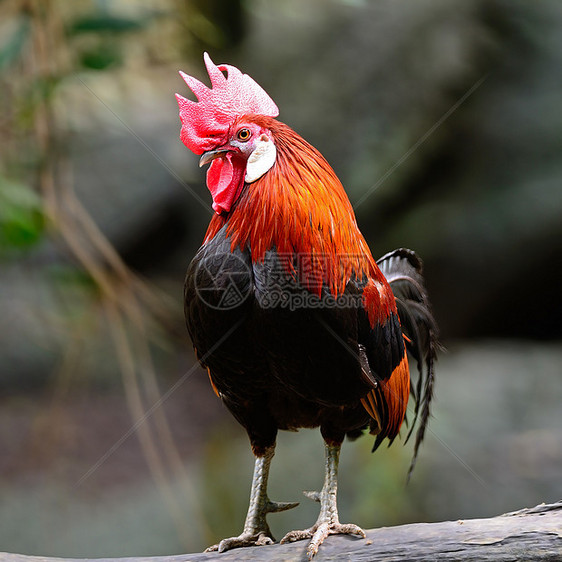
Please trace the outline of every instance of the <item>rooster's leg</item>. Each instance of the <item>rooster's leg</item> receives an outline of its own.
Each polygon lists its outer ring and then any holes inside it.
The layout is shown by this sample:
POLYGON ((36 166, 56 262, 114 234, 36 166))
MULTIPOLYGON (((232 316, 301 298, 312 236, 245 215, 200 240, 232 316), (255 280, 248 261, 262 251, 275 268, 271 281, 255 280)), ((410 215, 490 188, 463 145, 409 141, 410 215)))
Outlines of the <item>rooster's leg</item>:
POLYGON ((216 551, 223 552, 232 548, 248 546, 259 546, 273 544, 274 540, 266 520, 267 514, 286 510, 297 506, 299 503, 281 502, 272 502, 267 495, 267 486, 270 464, 274 454, 275 446, 267 447, 263 456, 256 456, 248 511, 243 531, 239 536, 224 539, 217 544, 207 548, 205 552, 216 551))
POLYGON ((329 534, 356 534, 365 538, 365 532, 355 524, 340 524, 337 507, 337 473, 341 444, 330 444, 325 442, 325 456, 326 464, 324 485, 321 492, 305 492, 305 496, 321 503, 320 514, 315 524, 310 529, 292 531, 286 534, 280 543, 292 542, 304 539, 311 539, 307 549, 307 554, 310 561, 318 551, 319 547, 329 534))

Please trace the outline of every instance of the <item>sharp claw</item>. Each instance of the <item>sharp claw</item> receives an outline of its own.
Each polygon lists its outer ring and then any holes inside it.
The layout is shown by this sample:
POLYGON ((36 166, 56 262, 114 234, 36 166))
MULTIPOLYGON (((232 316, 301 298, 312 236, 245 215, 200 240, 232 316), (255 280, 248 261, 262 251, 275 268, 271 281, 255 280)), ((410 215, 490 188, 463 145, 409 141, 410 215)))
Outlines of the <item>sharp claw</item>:
POLYGON ((278 502, 269 500, 266 506, 266 513, 274 513, 288 510, 297 507, 299 504, 299 502, 278 502))
POLYGON ((353 534, 361 536, 362 538, 366 538, 366 534, 362 528, 354 524, 342 524, 339 526, 339 530, 335 530, 329 534, 353 534))

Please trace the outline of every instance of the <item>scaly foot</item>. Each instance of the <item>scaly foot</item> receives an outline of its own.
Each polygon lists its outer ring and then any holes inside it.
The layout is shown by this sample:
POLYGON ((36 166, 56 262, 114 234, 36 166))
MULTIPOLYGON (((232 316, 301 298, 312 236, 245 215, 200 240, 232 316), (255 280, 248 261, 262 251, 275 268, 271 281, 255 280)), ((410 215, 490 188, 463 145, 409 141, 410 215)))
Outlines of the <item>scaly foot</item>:
POLYGON ((365 532, 355 524, 340 524, 337 506, 337 471, 339 458, 340 444, 325 442, 326 464, 325 481, 321 492, 304 492, 305 496, 320 503, 321 509, 316 523, 308 529, 292 531, 286 534, 281 543, 292 542, 305 539, 311 539, 307 549, 308 560, 312 560, 317 553, 321 544, 331 534, 353 534, 366 538, 365 532))
POLYGON ((261 546, 273 544, 274 540, 272 536, 266 532, 250 533, 243 532, 242 534, 236 537, 225 538, 218 543, 207 548, 205 552, 217 551, 221 553, 234 548, 250 546, 261 546))
POLYGON ((251 506, 243 532, 239 536, 235 537, 225 538, 218 543, 207 548, 205 552, 217 551, 221 553, 234 548, 250 546, 262 546, 274 544, 275 540, 270 530, 265 518, 266 514, 284 511, 299 506, 298 502, 274 502, 265 497, 261 502, 257 503, 255 508, 251 506))
POLYGON ((342 524, 337 521, 323 520, 325 521, 319 521, 313 526, 308 529, 292 531, 286 534, 280 542, 283 544, 289 542, 293 542, 306 539, 311 539, 307 549, 307 554, 309 561, 317 554, 320 546, 329 535, 338 534, 351 534, 360 536, 366 538, 365 532, 358 526, 354 524, 342 524))
POLYGON ((205 552, 217 551, 221 553, 231 549, 240 547, 269 545, 275 542, 266 520, 266 514, 273 513, 287 510, 297 506, 299 502, 277 502, 269 500, 267 493, 267 485, 270 463, 274 453, 274 446, 265 449, 264 455, 256 457, 250 497, 250 502, 243 531, 239 536, 222 539, 219 543, 208 547, 205 552))

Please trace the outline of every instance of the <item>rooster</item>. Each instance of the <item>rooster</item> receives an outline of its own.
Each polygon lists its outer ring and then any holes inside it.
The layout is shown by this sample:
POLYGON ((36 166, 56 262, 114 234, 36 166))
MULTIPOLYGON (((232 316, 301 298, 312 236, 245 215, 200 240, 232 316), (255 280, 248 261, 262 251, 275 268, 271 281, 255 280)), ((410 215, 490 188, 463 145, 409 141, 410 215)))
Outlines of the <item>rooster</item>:
POLYGON ((358 227, 350 201, 334 171, 320 153, 289 127, 274 118, 279 114, 276 104, 254 80, 231 65, 215 65, 206 52, 204 58, 212 88, 180 71, 197 102, 177 94, 181 123, 181 141, 200 158, 200 166, 208 164, 207 185, 212 195, 214 212, 202 245, 189 266, 184 289, 186 322, 199 362, 207 371, 213 390, 247 432, 255 459, 249 506, 243 532, 206 549, 222 552, 237 547, 274 543, 265 515, 295 507, 297 503, 274 502, 267 495, 267 482, 278 430, 319 427, 325 444, 325 480, 321 491, 304 493, 321 504, 319 517, 311 528, 289 532, 281 542, 310 539, 306 552, 311 560, 328 534, 366 535, 358 525, 340 523, 336 499, 338 460, 343 439, 359 437, 366 429, 376 436, 373 451, 387 438, 392 444, 403 422, 410 393, 415 403, 410 433, 419 418, 411 470, 428 421, 434 378, 433 364, 437 345, 436 329, 423 281, 421 263, 413 251, 400 248, 375 262, 358 227), (410 384, 408 350, 417 362, 419 374, 417 386, 410 384))

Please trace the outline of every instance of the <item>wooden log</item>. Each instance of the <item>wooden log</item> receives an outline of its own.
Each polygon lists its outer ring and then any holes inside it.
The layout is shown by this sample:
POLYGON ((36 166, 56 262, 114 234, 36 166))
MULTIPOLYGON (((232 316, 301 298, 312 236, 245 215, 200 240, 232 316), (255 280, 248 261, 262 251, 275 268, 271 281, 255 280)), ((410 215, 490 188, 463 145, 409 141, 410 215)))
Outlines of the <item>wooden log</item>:
MULTIPOLYGON (((446 561, 481 562, 491 561, 496 562, 535 561, 562 562, 562 501, 552 504, 545 504, 491 518, 453 521, 434 523, 418 523, 367 531, 367 540, 340 535, 327 538, 315 560, 319 562, 343 560, 385 562, 403 561, 420 562, 446 561)), ((117 558, 97 559, 98 562, 201 562, 218 561, 222 562, 243 561, 297 561, 306 560, 307 540, 291 544, 237 549, 222 554, 204 553, 154 557, 117 558)), ((68 559, 0 553, 0 562, 78 562, 77 559, 68 559)))

